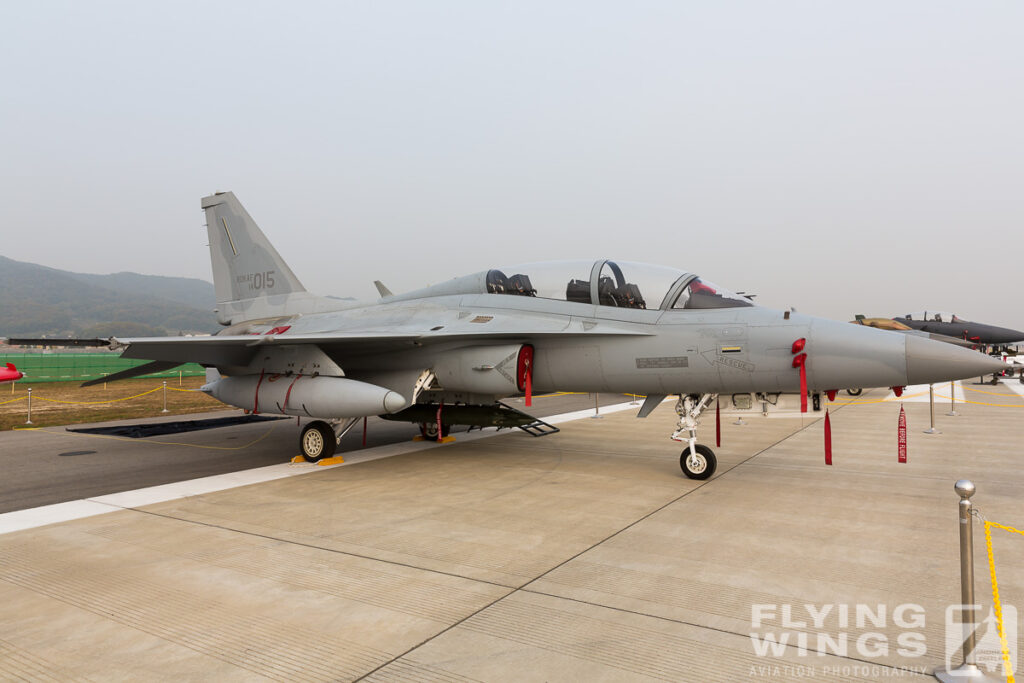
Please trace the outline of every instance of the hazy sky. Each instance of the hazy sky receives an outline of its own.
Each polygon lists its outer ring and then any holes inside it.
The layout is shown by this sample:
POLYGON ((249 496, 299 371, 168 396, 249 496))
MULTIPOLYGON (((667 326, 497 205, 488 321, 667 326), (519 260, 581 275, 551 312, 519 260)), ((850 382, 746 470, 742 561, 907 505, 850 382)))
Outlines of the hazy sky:
POLYGON ((130 271, 211 279, 200 196, 233 189, 309 290, 332 295, 374 297, 373 278, 398 292, 505 263, 606 256, 683 267, 733 289, 759 293, 758 303, 841 319, 933 308, 1024 329, 1020 276, 1024 261, 1024 5, 1016 2, 523 2, 0 2, 0 255, 84 273, 130 271))

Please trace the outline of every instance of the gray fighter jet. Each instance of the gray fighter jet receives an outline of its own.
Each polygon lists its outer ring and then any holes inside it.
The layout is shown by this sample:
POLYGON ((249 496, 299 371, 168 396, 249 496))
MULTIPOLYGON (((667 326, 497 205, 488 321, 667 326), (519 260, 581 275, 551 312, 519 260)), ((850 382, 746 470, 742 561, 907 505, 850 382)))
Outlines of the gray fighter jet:
POLYGON ((536 435, 555 430, 498 400, 526 394, 556 391, 630 393, 648 396, 638 415, 645 418, 668 395, 678 395, 676 440, 688 442, 679 460, 686 477, 708 479, 717 467, 714 453, 696 440, 697 419, 719 392, 822 392, 850 387, 897 386, 944 381, 992 372, 1003 365, 981 354, 921 338, 765 308, 685 270, 608 260, 543 263, 489 269, 409 293, 395 295, 379 283, 380 301, 360 303, 316 296, 307 291, 231 192, 204 197, 219 321, 227 328, 213 337, 112 339, 110 343, 127 357, 153 361, 103 380, 110 381, 195 362, 208 367, 207 392, 225 403, 252 411, 314 418, 301 430, 300 449, 309 462, 332 455, 341 436, 364 416, 377 415, 420 424, 424 435, 441 437, 451 424, 518 426, 536 435))
POLYGON ((951 313, 935 311, 923 311, 904 315, 893 320, 912 328, 925 332, 955 337, 980 346, 1004 346, 1024 341, 1024 331, 964 320, 951 313))

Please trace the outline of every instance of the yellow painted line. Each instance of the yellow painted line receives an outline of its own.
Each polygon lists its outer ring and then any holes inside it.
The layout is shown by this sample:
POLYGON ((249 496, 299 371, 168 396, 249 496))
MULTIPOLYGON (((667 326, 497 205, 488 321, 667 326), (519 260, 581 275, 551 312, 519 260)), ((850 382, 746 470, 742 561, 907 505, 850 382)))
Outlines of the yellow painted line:
POLYGON ((1011 394, 1009 394, 998 392, 994 392, 975 389, 969 387, 963 386, 962 388, 969 391, 986 394, 1000 396, 1007 396, 1011 394))

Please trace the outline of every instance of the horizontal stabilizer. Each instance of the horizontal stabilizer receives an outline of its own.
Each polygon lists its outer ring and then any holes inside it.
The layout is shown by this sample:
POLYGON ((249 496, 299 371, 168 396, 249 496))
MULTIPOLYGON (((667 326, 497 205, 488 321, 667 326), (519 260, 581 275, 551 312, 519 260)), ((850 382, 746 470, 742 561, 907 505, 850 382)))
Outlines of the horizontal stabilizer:
POLYGON ((149 374, 167 371, 182 364, 181 362, 161 361, 155 361, 134 367, 100 378, 85 382, 79 386, 86 387, 108 382, 133 378, 149 374))

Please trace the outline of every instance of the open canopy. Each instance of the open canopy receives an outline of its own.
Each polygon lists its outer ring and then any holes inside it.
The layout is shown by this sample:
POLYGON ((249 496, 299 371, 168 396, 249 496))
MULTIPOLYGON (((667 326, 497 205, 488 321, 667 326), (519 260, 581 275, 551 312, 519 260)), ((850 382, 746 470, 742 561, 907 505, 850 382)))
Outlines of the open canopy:
POLYGON ((486 281, 487 293, 537 297, 608 306, 642 309, 696 309, 740 307, 753 305, 750 300, 679 269, 656 265, 607 260, 597 261, 561 261, 526 264, 487 271, 486 281))
POLYGON ((938 311, 921 311, 912 313, 906 314, 902 318, 918 321, 939 322, 957 322, 961 320, 954 314, 948 312, 938 311))

